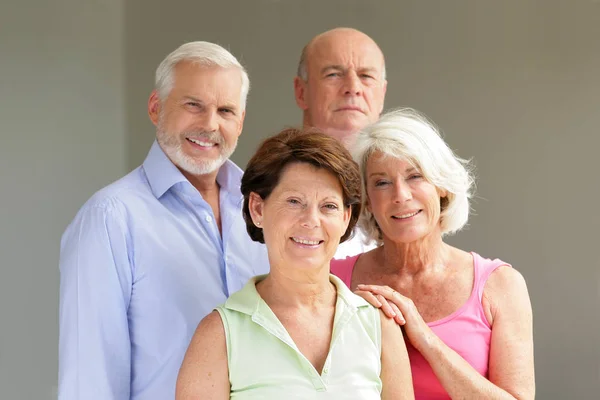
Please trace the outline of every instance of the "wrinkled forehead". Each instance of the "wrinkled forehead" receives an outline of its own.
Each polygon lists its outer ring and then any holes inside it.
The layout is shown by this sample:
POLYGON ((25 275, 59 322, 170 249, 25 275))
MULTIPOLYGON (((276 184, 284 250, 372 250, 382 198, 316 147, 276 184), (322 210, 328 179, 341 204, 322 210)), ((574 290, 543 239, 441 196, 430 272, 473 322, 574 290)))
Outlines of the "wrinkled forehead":
POLYGON ((370 38, 364 37, 344 37, 341 35, 334 35, 316 39, 316 41, 309 46, 307 60, 309 69, 314 68, 320 69, 331 65, 335 65, 345 67, 352 67, 357 69, 364 68, 376 69, 381 71, 383 69, 384 59, 383 55, 380 49, 370 38))

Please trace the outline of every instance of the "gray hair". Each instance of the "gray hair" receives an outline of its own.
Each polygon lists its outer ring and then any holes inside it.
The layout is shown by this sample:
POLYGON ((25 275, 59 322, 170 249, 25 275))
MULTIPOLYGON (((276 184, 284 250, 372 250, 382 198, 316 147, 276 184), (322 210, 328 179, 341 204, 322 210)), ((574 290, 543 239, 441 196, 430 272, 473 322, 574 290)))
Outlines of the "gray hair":
POLYGON ((443 235, 455 233, 464 227, 468 219, 470 208, 469 200, 473 195, 472 190, 474 183, 470 161, 460 158, 454 154, 432 123, 416 111, 407 107, 386 113, 376 122, 366 127, 358 134, 352 150, 353 157, 358 164, 362 175, 363 196, 362 200, 363 210, 359 223, 368 238, 382 243, 381 233, 373 214, 366 209, 366 168, 369 158, 377 151, 387 156, 408 161, 423 174, 424 178, 438 188, 447 191, 447 197, 442 199, 441 204, 440 224, 443 235))
POLYGON ((241 97, 240 101, 241 109, 245 110, 247 96, 250 88, 250 84, 247 72, 235 57, 228 51, 222 47, 213 43, 202 41, 196 41, 183 44, 171 53, 161 62, 156 71, 155 78, 155 88, 161 101, 163 101, 167 98, 173 87, 174 82, 173 69, 179 62, 188 61, 202 65, 209 66, 217 66, 223 68, 236 68, 240 70, 241 76, 241 97))

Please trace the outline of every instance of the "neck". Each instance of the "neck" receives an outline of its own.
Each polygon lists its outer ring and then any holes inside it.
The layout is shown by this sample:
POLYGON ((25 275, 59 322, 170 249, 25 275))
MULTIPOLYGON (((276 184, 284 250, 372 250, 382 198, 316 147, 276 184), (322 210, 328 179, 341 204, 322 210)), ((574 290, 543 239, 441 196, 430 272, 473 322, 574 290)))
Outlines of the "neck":
POLYGON ((212 173, 200 175, 195 175, 188 172, 180 169, 182 173, 188 180, 200 193, 204 198, 210 197, 219 191, 220 187, 216 180, 218 169, 212 173))
POLYGON ((271 265, 271 271, 267 277, 257 285, 257 289, 264 300, 270 305, 275 304, 279 307, 290 308, 305 308, 307 307, 320 309, 324 307, 335 306, 335 302, 337 294, 335 285, 329 281, 329 265, 316 271, 296 271, 282 270, 276 266, 271 265))
POLYGON ((305 112, 303 119, 303 129, 306 130, 312 129, 316 129, 326 134, 339 140, 343 143, 346 148, 349 148, 353 145, 356 138, 356 132, 343 131, 335 130, 325 127, 314 126, 311 121, 308 115, 305 112))
POLYGON ((427 272, 434 269, 442 268, 448 263, 451 247, 442 241, 441 234, 434 232, 426 237, 417 241, 409 243, 396 243, 384 237, 384 244, 380 249, 381 265, 385 265, 387 269, 397 272, 402 272, 409 275, 415 275, 427 272))

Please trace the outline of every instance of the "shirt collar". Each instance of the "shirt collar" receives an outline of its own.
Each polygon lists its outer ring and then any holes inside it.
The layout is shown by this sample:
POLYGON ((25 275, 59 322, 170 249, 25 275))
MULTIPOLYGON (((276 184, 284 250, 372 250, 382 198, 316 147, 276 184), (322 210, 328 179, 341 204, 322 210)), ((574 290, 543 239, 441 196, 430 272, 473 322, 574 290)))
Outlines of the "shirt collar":
MULTIPOLYGON (((245 314, 252 315, 259 311, 262 300, 256 289, 256 284, 265 278, 268 275, 260 275, 253 278, 239 291, 227 299, 224 305, 225 308, 240 312, 245 314)), ((342 300, 348 307, 355 309, 361 307, 370 306, 368 302, 362 298, 356 295, 344 284, 342 280, 331 274, 329 276, 330 281, 336 286, 338 299, 342 300)))
MULTIPOLYGON (((188 181, 178 168, 172 162, 167 156, 155 139, 151 148, 143 164, 143 168, 147 177, 151 189, 156 198, 160 198, 163 195, 172 187, 178 183, 188 181)), ((243 171, 229 159, 219 169, 216 179, 221 188, 235 195, 241 195, 240 187, 243 171)))

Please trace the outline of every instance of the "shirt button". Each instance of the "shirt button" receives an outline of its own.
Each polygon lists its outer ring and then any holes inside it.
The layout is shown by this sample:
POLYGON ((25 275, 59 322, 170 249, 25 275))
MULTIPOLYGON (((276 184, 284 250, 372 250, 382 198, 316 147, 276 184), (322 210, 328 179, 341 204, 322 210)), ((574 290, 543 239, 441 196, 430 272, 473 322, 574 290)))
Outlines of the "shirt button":
POLYGON ((205 217, 205 219, 207 222, 211 222, 212 221, 212 217, 208 215, 205 217))

